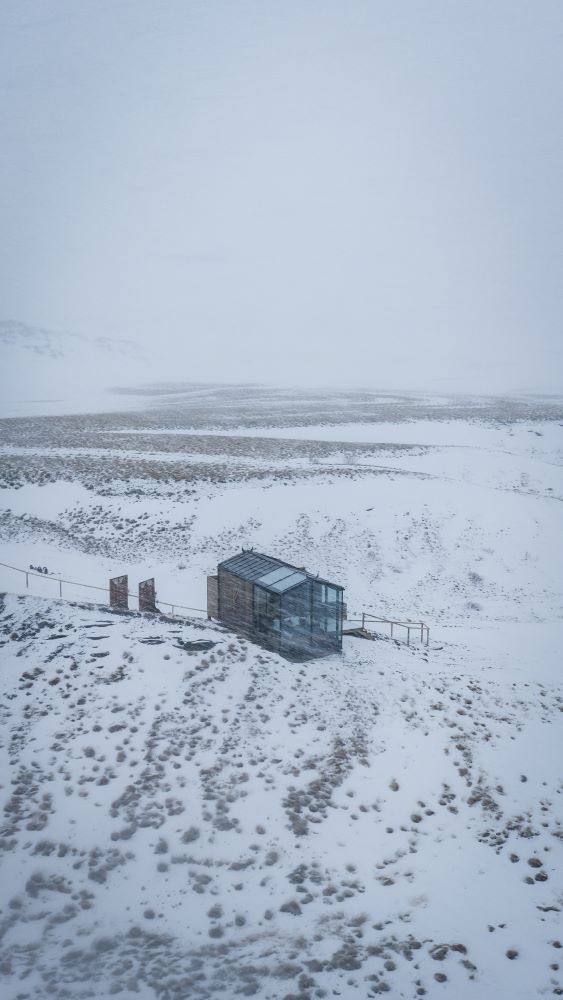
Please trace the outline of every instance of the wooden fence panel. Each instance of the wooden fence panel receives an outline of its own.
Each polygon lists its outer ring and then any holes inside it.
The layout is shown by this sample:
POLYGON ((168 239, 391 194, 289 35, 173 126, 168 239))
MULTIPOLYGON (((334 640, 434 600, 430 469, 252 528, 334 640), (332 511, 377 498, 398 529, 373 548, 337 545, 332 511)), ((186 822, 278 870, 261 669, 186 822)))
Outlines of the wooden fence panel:
POLYGON ((155 579, 151 578, 139 583, 138 593, 139 611, 146 612, 152 612, 156 611, 156 600, 155 579))
POLYGON ((123 575, 111 579, 109 588, 110 594, 110 606, 115 608, 128 609, 128 575, 123 575))

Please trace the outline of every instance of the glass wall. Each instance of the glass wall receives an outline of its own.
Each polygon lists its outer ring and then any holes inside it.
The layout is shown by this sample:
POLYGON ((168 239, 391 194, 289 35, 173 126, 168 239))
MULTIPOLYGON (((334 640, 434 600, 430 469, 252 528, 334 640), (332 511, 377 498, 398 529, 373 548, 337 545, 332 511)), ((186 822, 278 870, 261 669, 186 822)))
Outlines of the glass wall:
POLYGON ((265 638, 271 637, 272 640, 279 637, 281 626, 280 603, 280 596, 256 586, 254 588, 254 626, 259 635, 265 638))
POLYGON ((342 633, 342 591, 328 584, 312 582, 313 593, 312 598, 312 630, 317 642, 340 648, 342 633))
POLYGON ((257 636, 264 644, 292 658, 304 658, 340 649, 342 641, 342 591, 335 587, 308 579, 303 583, 293 587, 284 593, 276 594, 258 585, 254 585, 254 625, 257 636))
POLYGON ((311 653, 312 644, 311 619, 311 584, 307 581, 282 595, 282 644, 281 651, 289 655, 308 657, 311 653))

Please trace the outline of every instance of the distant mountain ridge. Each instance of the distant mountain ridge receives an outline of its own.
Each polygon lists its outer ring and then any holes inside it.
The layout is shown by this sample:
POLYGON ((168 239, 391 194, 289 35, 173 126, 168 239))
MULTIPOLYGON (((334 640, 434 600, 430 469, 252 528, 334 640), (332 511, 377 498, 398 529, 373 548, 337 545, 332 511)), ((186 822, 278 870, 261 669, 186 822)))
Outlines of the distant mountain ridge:
POLYGON ((154 370, 154 364, 134 341, 103 336, 94 337, 32 325, 16 320, 0 320, 0 415, 5 416, 60 412, 89 412, 112 407, 107 395, 113 385, 133 385, 145 382, 154 370))
POLYGON ((53 330, 44 327, 31 325, 15 320, 0 320, 0 346, 16 347, 35 354, 55 360, 62 359, 85 350, 92 350, 116 354, 137 361, 143 360, 143 355, 135 341, 121 338, 114 339, 102 336, 93 338, 70 332, 53 330))

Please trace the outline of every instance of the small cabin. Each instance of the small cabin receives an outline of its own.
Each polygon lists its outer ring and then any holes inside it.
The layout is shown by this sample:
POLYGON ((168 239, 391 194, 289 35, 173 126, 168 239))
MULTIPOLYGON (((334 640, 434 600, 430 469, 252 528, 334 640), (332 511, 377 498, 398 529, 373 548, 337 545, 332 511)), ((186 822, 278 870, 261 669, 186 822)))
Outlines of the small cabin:
POLYGON ((286 563, 276 558, 249 550, 244 551, 220 563, 216 575, 208 577, 208 617, 216 619, 235 631, 289 659, 298 660, 327 655, 342 650, 343 587, 308 573, 304 568, 286 563))

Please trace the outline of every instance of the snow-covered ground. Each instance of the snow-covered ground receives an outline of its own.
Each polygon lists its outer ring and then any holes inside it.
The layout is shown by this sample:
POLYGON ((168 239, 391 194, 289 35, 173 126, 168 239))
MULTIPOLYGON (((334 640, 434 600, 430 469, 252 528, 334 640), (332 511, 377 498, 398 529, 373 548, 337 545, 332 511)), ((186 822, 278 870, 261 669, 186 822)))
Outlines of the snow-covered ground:
POLYGON ((252 995, 262 998, 367 997, 527 998, 562 994, 563 721, 563 405, 557 400, 464 400, 263 392, 216 387, 155 395, 140 409, 109 414, 0 420, 0 589, 7 592, 0 611, 2 828, 2 997, 171 998, 252 995), (430 646, 345 637, 343 655, 292 665, 226 632, 196 612, 187 620, 112 613, 89 603, 105 596, 75 584, 107 585, 108 577, 127 571, 131 588, 154 574, 160 602, 205 609, 205 575, 244 544, 287 559, 344 585, 350 615, 365 611, 428 622, 430 646), (51 575, 27 578, 9 567, 47 566, 51 575))

